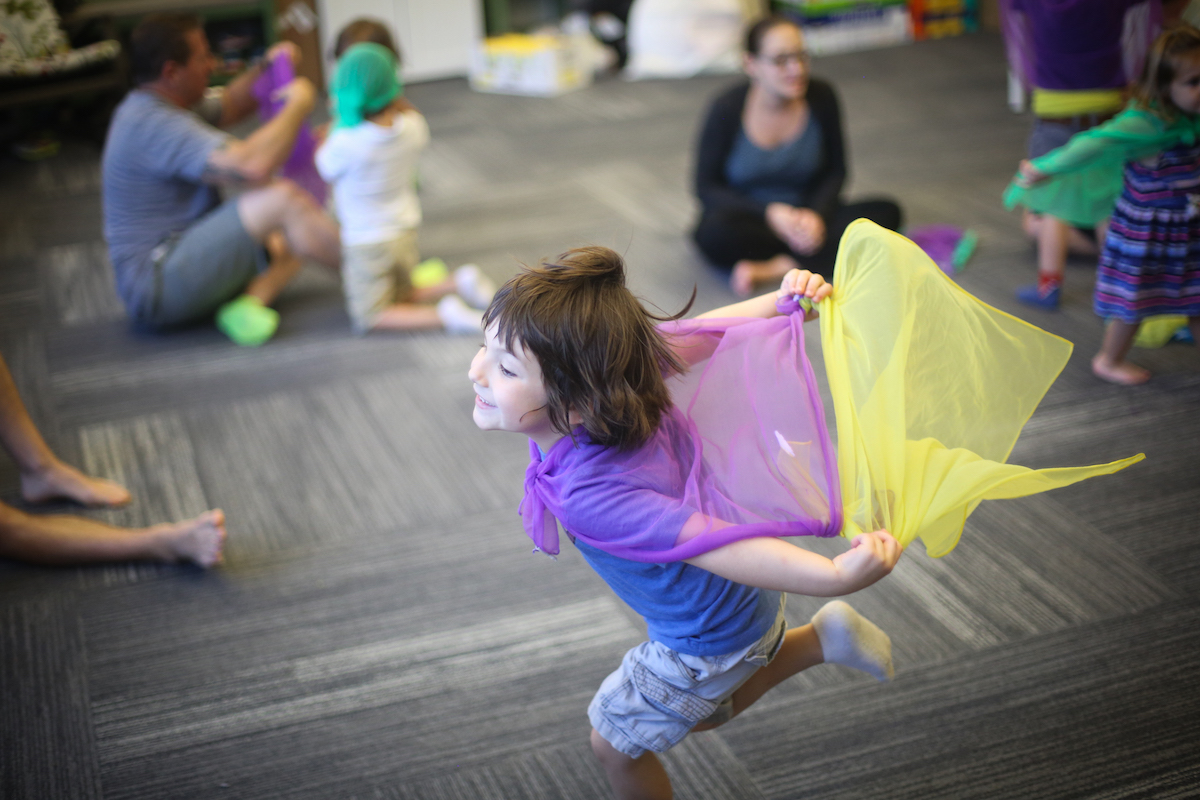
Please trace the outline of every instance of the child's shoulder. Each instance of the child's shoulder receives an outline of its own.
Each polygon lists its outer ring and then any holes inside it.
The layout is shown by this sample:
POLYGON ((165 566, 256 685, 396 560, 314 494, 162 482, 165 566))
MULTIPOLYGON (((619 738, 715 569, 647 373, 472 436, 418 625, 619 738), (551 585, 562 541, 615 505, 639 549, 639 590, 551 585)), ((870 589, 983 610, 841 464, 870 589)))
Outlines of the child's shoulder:
POLYGON ((595 443, 582 429, 577 430, 574 444, 569 436, 552 449, 549 457, 555 462, 549 467, 563 476, 569 485, 594 490, 605 484, 618 484, 626 488, 653 489, 664 491, 678 482, 680 471, 688 468, 690 463, 683 454, 690 452, 691 439, 686 422, 673 407, 663 417, 658 430, 645 443, 627 450, 595 443))

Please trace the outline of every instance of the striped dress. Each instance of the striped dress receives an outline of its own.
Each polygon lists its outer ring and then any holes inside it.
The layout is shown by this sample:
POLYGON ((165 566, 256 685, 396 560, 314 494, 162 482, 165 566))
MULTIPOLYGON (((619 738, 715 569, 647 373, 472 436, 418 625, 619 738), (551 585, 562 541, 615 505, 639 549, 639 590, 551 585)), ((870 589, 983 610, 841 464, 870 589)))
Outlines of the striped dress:
POLYGON ((1152 167, 1136 161, 1125 164, 1124 188, 1116 204, 1098 268, 1093 308, 1100 316, 1134 324, 1148 317, 1166 314, 1200 316, 1200 144, 1183 144, 1161 152, 1152 167))

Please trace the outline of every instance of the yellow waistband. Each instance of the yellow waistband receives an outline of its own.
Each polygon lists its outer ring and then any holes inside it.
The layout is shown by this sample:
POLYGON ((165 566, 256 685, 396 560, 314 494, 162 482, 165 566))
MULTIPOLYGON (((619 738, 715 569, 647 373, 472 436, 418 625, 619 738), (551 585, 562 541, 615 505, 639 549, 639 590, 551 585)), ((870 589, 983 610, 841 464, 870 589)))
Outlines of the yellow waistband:
POLYGON ((1116 89, 1075 91, 1065 91, 1034 88, 1032 95, 1032 110, 1036 116, 1047 118, 1058 118, 1110 112, 1119 109, 1123 103, 1121 91, 1116 89))

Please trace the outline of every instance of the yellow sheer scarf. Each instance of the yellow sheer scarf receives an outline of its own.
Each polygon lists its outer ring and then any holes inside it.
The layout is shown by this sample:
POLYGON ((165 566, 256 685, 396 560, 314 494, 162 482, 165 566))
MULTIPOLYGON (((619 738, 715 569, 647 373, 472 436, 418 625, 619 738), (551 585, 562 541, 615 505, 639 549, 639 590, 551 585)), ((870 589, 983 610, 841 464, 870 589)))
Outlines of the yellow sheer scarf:
POLYGON ((1113 473, 1145 458, 1142 454, 1103 465, 1035 470, 1005 463, 1025 423, 1065 365, 1073 347, 1070 342, 987 305, 957 286, 911 241, 862 218, 849 225, 841 241, 835 269, 833 295, 819 305, 823 353, 833 399, 846 536, 886 528, 905 546, 920 537, 931 557, 943 556, 956 546, 967 518, 981 500, 1015 498, 1061 487, 1095 476, 1113 473))

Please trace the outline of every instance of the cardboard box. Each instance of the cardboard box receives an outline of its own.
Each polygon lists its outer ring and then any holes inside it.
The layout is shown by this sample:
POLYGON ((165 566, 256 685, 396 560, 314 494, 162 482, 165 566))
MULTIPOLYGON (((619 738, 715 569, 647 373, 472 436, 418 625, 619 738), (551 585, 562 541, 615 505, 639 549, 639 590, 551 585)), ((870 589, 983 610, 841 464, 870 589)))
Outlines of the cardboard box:
POLYGON ((488 38, 479 44, 472 56, 470 83, 473 89, 483 92, 537 96, 555 96, 589 85, 592 81, 592 67, 589 53, 583 43, 571 36, 508 34, 501 36, 488 38))

